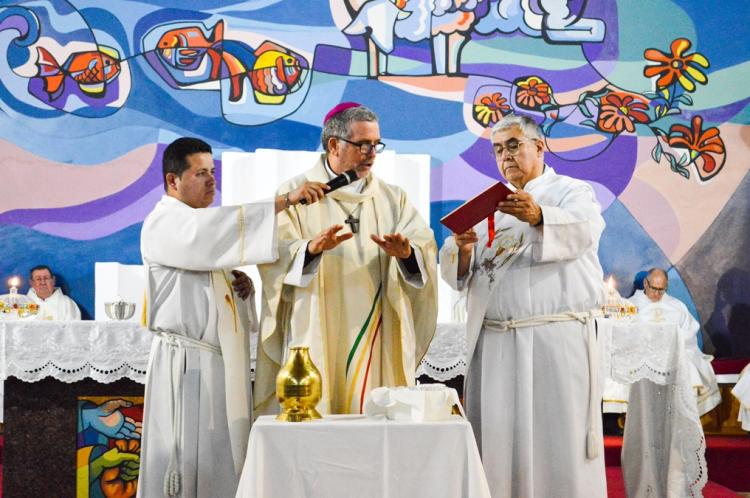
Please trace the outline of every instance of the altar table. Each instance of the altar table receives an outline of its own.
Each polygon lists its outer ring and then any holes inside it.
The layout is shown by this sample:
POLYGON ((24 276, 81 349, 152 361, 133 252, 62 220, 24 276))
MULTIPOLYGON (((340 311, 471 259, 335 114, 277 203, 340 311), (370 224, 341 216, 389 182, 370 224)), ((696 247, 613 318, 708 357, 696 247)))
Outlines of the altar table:
POLYGON ((678 328, 675 324, 642 322, 636 319, 624 320, 597 320, 598 337, 603 375, 609 374, 617 382, 631 384, 622 453, 622 468, 628 497, 650 496, 672 498, 684 498, 700 496, 707 481, 707 468, 705 458, 705 439, 690 378, 690 366, 678 328))
POLYGON ((261 416, 253 425, 249 440, 248 451, 236 498, 294 497, 321 498, 454 498, 489 498, 490 494, 470 424, 458 415, 446 421, 417 423, 395 421, 358 415, 332 415, 316 421, 293 423, 276 421, 274 416, 261 416))

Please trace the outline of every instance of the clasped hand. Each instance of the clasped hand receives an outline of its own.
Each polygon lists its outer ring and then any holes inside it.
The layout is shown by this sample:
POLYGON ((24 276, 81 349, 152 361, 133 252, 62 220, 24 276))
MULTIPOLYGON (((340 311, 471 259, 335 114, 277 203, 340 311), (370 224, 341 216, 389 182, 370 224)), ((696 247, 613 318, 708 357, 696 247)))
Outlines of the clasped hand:
POLYGON ((501 212, 515 217, 521 221, 527 222, 533 226, 539 224, 542 220, 542 212, 541 208, 534 200, 530 194, 518 188, 515 193, 508 195, 505 201, 498 202, 497 210, 501 212))

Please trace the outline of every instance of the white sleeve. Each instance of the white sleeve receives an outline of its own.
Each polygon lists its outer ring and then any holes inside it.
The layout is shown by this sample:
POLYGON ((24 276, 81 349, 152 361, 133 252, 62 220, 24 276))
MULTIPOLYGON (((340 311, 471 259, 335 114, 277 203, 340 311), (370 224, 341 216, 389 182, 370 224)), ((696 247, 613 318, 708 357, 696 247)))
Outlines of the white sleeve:
POLYGON ((320 254, 312 259, 307 265, 304 264, 306 253, 307 244, 304 244, 300 250, 296 254, 289 271, 284 278, 284 284, 300 287, 307 287, 313 279, 317 273, 323 254, 320 254))
POLYGON ((141 240, 141 249, 144 260, 165 266, 196 271, 207 271, 275 261, 277 257, 276 234, 276 219, 273 201, 266 201, 257 203, 234 206, 194 209, 184 206, 172 206, 153 212, 144 223, 141 240))
POLYGON ((397 265, 399 272, 405 281, 414 288, 422 289, 426 284, 426 272, 424 264, 424 260, 420 249, 410 244, 418 266, 418 273, 410 273, 401 258, 397 258, 397 265))

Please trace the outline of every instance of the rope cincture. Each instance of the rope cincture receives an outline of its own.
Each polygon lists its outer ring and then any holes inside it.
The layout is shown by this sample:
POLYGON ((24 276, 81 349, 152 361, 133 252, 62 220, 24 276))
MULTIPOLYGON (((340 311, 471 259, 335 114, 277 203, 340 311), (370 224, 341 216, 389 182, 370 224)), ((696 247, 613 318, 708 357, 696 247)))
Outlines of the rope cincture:
POLYGON ((601 444, 601 435, 594 430, 594 422, 598 416, 599 404, 595 394, 599 392, 598 359, 596 343, 595 319, 604 316, 600 309, 583 312, 568 311, 556 314, 541 315, 520 319, 513 319, 505 321, 495 320, 484 318, 483 327, 496 332, 506 332, 512 329, 528 328, 553 323, 576 321, 587 326, 587 354, 589 366, 589 392, 588 415, 586 430, 586 455, 588 459, 594 459, 598 457, 601 444))
POLYGON ((182 476, 179 470, 178 462, 180 431, 180 422, 182 418, 181 383, 182 376, 185 366, 185 356, 183 352, 185 348, 204 350, 221 356, 221 349, 213 344, 170 332, 160 331, 155 333, 156 337, 162 340, 168 348, 168 365, 171 395, 170 404, 170 411, 172 415, 172 447, 168 466, 164 478, 163 490, 165 496, 170 497, 179 496, 182 486, 182 476), (179 355, 180 366, 179 371, 179 380, 175 380, 173 365, 174 355, 179 355))

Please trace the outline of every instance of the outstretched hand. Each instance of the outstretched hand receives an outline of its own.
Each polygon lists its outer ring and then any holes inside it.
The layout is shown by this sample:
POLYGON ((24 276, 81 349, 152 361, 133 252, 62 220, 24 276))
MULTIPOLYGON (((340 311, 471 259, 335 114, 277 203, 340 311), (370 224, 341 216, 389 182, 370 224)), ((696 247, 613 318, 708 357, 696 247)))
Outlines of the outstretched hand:
POLYGON ((370 237, 386 254, 403 259, 410 258, 412 250, 408 238, 398 233, 386 234, 381 238, 374 234, 370 237))
POLYGON ((321 233, 309 242, 308 247, 308 252, 313 255, 321 254, 324 251, 332 249, 338 246, 340 243, 353 237, 353 233, 349 232, 342 235, 337 235, 338 232, 343 229, 343 225, 333 225, 321 233))

